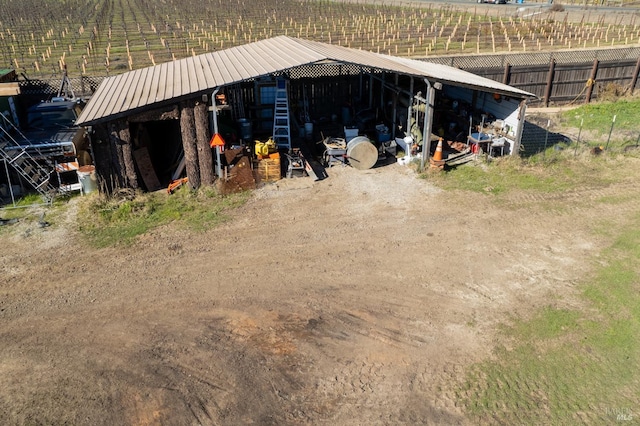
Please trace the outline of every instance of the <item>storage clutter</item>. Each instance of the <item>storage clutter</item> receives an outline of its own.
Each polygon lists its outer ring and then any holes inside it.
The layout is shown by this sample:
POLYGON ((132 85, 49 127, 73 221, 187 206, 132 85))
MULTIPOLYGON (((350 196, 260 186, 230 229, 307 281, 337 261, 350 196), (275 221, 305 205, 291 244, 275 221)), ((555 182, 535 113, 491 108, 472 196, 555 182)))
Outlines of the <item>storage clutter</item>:
POLYGON ((280 180, 282 175, 281 167, 280 154, 278 152, 267 155, 269 156, 259 158, 257 162, 256 169, 257 175, 262 182, 272 182, 280 180))

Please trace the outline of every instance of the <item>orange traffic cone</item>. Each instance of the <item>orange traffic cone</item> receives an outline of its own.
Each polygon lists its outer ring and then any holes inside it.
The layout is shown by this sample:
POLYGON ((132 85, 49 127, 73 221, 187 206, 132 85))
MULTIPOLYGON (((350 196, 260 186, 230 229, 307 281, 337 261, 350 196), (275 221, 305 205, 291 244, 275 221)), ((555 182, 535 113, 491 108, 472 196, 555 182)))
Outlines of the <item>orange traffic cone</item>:
POLYGON ((440 138, 437 145, 436 149, 433 156, 433 160, 436 161, 441 161, 442 159, 442 138, 440 138))

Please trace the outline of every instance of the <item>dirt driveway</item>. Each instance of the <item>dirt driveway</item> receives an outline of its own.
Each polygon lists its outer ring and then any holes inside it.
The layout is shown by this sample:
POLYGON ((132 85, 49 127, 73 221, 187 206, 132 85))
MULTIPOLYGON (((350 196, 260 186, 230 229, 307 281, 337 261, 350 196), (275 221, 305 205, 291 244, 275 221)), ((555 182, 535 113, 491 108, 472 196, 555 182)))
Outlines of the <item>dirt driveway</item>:
MULTIPOLYGON (((468 424, 456 390, 470 364, 491 357, 497 325, 513 316, 525 316, 538 306, 571 304, 574 283, 589 271, 588 257, 603 244, 589 233, 589 221, 608 213, 607 206, 591 202, 614 189, 588 190, 544 198, 515 194, 496 203, 494 195, 438 190, 405 167, 394 165, 365 171, 333 166, 326 180, 313 182, 306 178, 295 178, 262 188, 224 225, 196 235, 167 226, 144 236, 130 249, 90 249, 82 242, 68 223, 40 229, 33 223, 22 223, 1 237, 0 272, 0 424, 223 424, 468 424)), ((621 204, 615 210, 638 208, 621 204)))

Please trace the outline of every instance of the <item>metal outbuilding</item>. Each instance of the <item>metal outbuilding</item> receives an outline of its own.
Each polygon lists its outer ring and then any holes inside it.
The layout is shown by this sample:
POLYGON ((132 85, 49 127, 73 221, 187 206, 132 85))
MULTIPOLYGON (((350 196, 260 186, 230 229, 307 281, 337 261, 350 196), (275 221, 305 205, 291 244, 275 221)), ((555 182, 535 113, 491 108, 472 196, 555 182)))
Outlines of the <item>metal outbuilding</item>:
MULTIPOLYGON (((176 162, 186 163, 186 174, 193 187, 212 182, 210 170, 213 163, 208 145, 213 134, 222 132, 218 127, 218 118, 228 118, 227 128, 249 125, 253 133, 241 136, 243 142, 252 142, 254 135, 269 137, 275 133, 277 81, 286 80, 288 106, 291 110, 292 122, 287 121, 287 130, 302 136, 309 125, 316 123, 314 138, 323 124, 322 135, 336 135, 336 129, 347 131, 347 125, 359 127, 360 132, 375 133, 380 126, 389 127, 392 141, 414 140, 416 144, 402 146, 406 151, 420 143, 423 163, 432 151, 431 141, 434 136, 464 138, 472 140, 472 130, 493 120, 500 123, 500 134, 503 146, 501 155, 518 153, 527 100, 536 96, 531 93, 449 66, 284 36, 280 36, 244 45, 182 59, 109 77, 103 80, 76 121, 76 125, 93 128, 93 149, 98 177, 102 188, 108 192, 119 187, 157 189, 176 179, 176 162)), ((218 173, 222 164, 218 158, 215 162, 218 173)), ((477 138, 478 146, 484 140, 477 138)))

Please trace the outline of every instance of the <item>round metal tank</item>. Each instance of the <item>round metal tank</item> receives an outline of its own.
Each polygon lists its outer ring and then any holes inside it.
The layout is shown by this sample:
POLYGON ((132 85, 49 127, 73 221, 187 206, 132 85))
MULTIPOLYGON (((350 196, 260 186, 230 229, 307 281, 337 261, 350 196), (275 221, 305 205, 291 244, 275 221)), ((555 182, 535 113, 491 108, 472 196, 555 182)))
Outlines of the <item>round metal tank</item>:
POLYGON ((357 136, 349 141, 347 145, 347 155, 351 166, 360 170, 364 170, 372 168, 376 163, 378 159, 378 150, 374 144, 365 136, 357 136))

